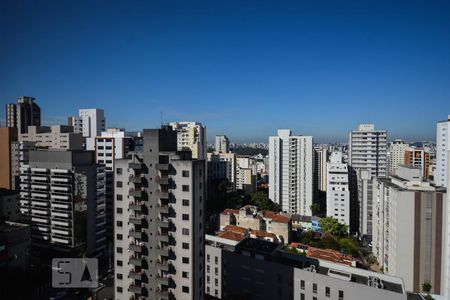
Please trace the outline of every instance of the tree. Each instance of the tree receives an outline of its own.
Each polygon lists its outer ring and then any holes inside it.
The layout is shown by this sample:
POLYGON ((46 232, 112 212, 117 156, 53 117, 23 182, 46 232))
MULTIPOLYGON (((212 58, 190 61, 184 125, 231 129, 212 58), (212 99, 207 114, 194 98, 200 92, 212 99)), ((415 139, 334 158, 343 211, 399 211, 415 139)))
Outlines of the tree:
POLYGON ((332 217, 325 217, 320 220, 320 226, 322 230, 322 232, 329 233, 333 235, 339 236, 343 236, 348 234, 348 226, 339 222, 338 220, 332 217))
POLYGON ((273 202, 268 198, 266 193, 262 192, 256 192, 251 194, 251 196, 250 203, 255 206, 263 210, 267 210, 277 212, 281 211, 281 207, 277 204, 273 202))
POLYGON ((312 215, 315 215, 313 216, 317 215, 318 211, 319 213, 321 208, 320 205, 318 203, 314 203, 310 205, 310 208, 312 215))
POLYGON ((428 282, 427 281, 422 284, 422 288, 423 292, 427 293, 431 293, 430 292, 432 288, 432 285, 428 282))

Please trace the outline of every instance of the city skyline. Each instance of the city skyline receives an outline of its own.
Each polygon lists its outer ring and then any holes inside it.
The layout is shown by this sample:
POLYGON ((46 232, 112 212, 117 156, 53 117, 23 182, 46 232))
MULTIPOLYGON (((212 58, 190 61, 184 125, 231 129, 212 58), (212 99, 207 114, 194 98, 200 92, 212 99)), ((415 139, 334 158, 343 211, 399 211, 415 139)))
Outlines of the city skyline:
POLYGON ((261 4, 257 6, 233 2, 212 5, 207 2, 190 4, 180 3, 174 8, 163 2, 140 3, 130 7, 123 3, 112 6, 96 3, 89 6, 48 1, 44 3, 0 3, 1 43, 7 46, 2 49, 0 79, 1 124, 5 124, 5 104, 22 95, 34 96, 39 105, 48 108, 43 113, 44 124, 65 124, 67 116, 75 115, 79 108, 99 107, 106 110, 107 126, 125 128, 130 131, 157 127, 162 121, 198 121, 207 127, 207 142, 211 143, 215 134, 226 134, 232 142, 264 142, 280 128, 291 128, 295 134, 314 136, 316 142, 341 142, 346 140, 348 132, 360 123, 374 123, 377 128, 388 130, 388 139, 435 140, 435 123, 445 119, 450 108, 450 86, 448 82, 450 43, 447 37, 450 32, 449 4, 444 2, 430 4, 415 2, 384 3, 380 1, 363 5, 349 2, 330 4, 325 9, 318 4, 304 3, 261 4), (26 42, 34 47, 23 47, 26 42))

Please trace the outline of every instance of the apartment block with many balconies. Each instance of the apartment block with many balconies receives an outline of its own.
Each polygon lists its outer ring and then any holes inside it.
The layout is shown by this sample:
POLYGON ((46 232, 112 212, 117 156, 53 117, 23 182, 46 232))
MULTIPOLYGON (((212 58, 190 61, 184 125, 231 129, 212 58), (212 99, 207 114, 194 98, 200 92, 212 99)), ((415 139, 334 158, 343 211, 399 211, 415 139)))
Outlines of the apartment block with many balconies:
POLYGON ((30 151, 28 165, 20 166, 20 212, 30 218, 32 248, 43 255, 56 252, 68 255, 99 255, 106 250, 106 234, 105 177, 104 167, 95 165, 93 152, 85 151, 44 150, 40 151, 30 151))
POLYGON ((131 153, 131 158, 116 161, 115 174, 115 289, 116 299, 204 299, 204 228, 203 219, 205 196, 205 160, 192 160, 191 151, 177 151, 177 133, 170 126, 159 129, 144 130, 143 153, 131 153))

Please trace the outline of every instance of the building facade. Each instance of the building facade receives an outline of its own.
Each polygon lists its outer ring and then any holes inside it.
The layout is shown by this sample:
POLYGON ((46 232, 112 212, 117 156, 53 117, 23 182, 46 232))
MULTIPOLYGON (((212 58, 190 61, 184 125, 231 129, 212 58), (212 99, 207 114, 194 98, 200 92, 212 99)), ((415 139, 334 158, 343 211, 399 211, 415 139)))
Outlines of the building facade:
POLYGON ((307 215, 312 215, 310 207, 313 202, 313 136, 293 136, 290 129, 278 129, 278 135, 269 137, 269 198, 282 206, 283 211, 296 214, 307 215))
POLYGON ((13 157, 11 156, 13 153, 11 149, 11 144, 15 141, 17 141, 17 128, 0 128, 0 188, 11 189, 15 188, 14 172, 13 165, 13 157))
POLYGON ((215 140, 215 151, 219 153, 228 153, 230 150, 230 143, 228 137, 224 135, 216 135, 215 140))
POLYGON ((205 198, 205 181, 206 173, 204 160, 193 160, 190 151, 177 152, 177 133, 170 127, 163 127, 159 129, 144 129, 143 153, 132 153, 130 159, 117 160, 115 167, 115 197, 116 201, 115 220, 115 299, 130 299, 130 297, 149 299, 204 299, 204 229, 203 218, 205 198))
POLYGON ((64 149, 68 150, 71 149, 75 150, 79 150, 83 148, 83 139, 81 135, 73 132, 73 127, 69 126, 58 125, 54 125, 49 127, 45 126, 29 126, 28 132, 23 134, 19 134, 19 141, 22 142, 34 143, 36 148, 55 149, 64 149))
POLYGON ((358 212, 353 211, 351 222, 359 225, 351 227, 358 227, 360 235, 370 238, 372 234, 372 178, 377 177, 385 177, 387 174, 387 130, 375 130, 374 124, 360 124, 357 130, 349 132, 348 153, 348 164, 350 168, 350 174, 357 177, 350 178, 353 183, 357 183, 351 185, 352 189, 356 189, 351 193, 358 198, 351 201, 357 205, 358 212))
POLYGON ((169 125, 176 130, 178 135, 178 150, 190 150, 192 153, 192 159, 201 159, 206 160, 207 149, 206 140, 206 128, 201 123, 197 122, 173 122, 169 125))
POLYGON ((409 145, 402 140, 398 139, 396 139, 390 143, 388 154, 388 174, 390 175, 394 175, 399 165, 401 165, 405 163, 405 154, 406 150, 408 150, 409 145))
POLYGON ((77 255, 74 257, 85 255, 94 256, 102 254, 106 249, 106 214, 105 191, 105 174, 104 167, 96 165, 93 152, 85 151, 43 150, 39 151, 30 151, 28 165, 20 166, 20 209, 22 214, 30 218, 31 224, 31 236, 33 249, 44 255, 56 252, 68 255, 77 255))
POLYGON ((314 187, 315 191, 327 192, 327 166, 328 158, 329 152, 328 154, 328 149, 324 147, 315 147, 314 150, 314 160, 315 164, 314 173, 314 187))
POLYGON ((105 131, 106 127, 106 123, 103 109, 79 109, 79 116, 68 117, 68 125, 73 127, 75 133, 80 133, 83 137, 88 138, 94 138, 101 135, 101 132, 105 131))
POLYGON ((447 167, 449 164, 449 157, 448 152, 450 149, 450 144, 449 140, 450 136, 450 114, 447 120, 443 121, 437 123, 436 142, 436 168, 434 176, 434 181, 436 185, 441 186, 448 187, 448 171, 447 167))
POLYGON ((437 189, 428 182, 422 181, 422 169, 404 165, 398 167, 397 176, 385 178, 375 178, 373 187, 374 209, 372 252, 377 258, 385 274, 389 274, 403 278, 406 290, 413 292, 421 292, 423 282, 431 282, 433 294, 441 294, 444 279, 442 275, 443 271, 444 243, 445 226, 444 221, 448 216, 446 216, 445 189, 437 189))
POLYGON ((41 111, 39 106, 35 102, 35 98, 26 96, 22 96, 17 98, 17 104, 12 104, 14 103, 7 104, 6 109, 7 126, 11 128, 18 128, 18 134, 23 134, 28 132, 28 126, 41 126, 41 111))
POLYGON ((257 186, 256 188, 257 175, 256 164, 256 160, 249 156, 236 156, 236 189, 243 190, 247 193, 251 193, 256 192, 257 186))
POLYGON ((428 179, 430 175, 430 153, 425 150, 426 149, 420 148, 410 148, 412 149, 408 149, 405 153, 404 160, 404 164, 411 165, 420 168, 422 172, 422 175, 424 179, 428 179))
POLYGON ((327 191, 326 195, 327 199, 327 215, 335 218, 342 224, 350 225, 350 198, 348 174, 348 169, 347 164, 342 162, 342 152, 332 152, 329 159, 330 160, 327 164, 327 191))

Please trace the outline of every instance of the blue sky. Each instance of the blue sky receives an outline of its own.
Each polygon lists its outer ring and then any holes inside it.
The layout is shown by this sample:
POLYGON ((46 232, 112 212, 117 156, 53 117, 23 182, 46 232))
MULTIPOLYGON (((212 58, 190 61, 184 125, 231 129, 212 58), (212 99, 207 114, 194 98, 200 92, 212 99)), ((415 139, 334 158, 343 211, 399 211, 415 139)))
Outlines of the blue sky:
POLYGON ((390 138, 404 138, 408 140, 434 139, 436 122, 446 118, 450 111, 450 1, 220 1, 0 1, 0 113, 4 122, 4 104, 21 95, 35 96, 41 106, 44 118, 50 123, 66 122, 66 116, 76 114, 78 108, 100 107, 106 109, 107 125, 136 130, 159 126, 161 111, 164 121, 185 120, 201 121, 206 124, 210 141, 214 134, 226 133, 232 141, 264 141, 280 127, 291 128, 296 134, 313 135, 318 142, 345 140, 348 131, 363 122, 374 122, 378 128, 388 129, 390 138))

